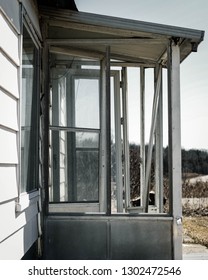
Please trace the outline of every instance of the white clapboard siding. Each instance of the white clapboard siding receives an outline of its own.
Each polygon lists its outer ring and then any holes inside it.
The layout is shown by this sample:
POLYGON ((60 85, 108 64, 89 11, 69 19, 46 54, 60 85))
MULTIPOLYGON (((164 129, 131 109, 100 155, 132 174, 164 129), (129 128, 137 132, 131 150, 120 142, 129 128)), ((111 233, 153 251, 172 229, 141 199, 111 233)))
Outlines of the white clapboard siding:
POLYGON ((12 28, 6 21, 2 14, 0 12, 0 27, 1 31, 0 42, 0 47, 18 66, 19 64, 19 53, 18 36, 14 31, 12 28))
POLYGON ((22 228, 21 228, 16 232, 8 237, 4 242, 0 243, 0 260, 17 260, 22 258, 23 256, 35 241, 37 240, 38 236, 37 221, 37 217, 35 216, 22 228))
POLYGON ((18 196, 17 177, 16 170, 16 166, 12 166, 8 165, 9 166, 1 166, 0 169, 0 203, 2 203, 2 202, 16 198, 18 196))
POLYGON ((1 226, 0 237, 0 243, 10 235, 15 232, 16 227, 15 216, 15 201, 13 200, 11 201, 0 205, 0 219, 2 227, 1 226))
POLYGON ((0 91, 0 125, 10 128, 17 131, 18 129, 18 122, 17 105, 17 100, 13 98, 1 90, 0 91))
POLYGON ((2 130, 0 126, 0 164, 18 164, 17 147, 17 133, 3 129, 2 130))
POLYGON ((9 236, 13 234, 17 231, 22 227, 23 227, 35 216, 37 216, 38 210, 37 202, 36 199, 34 203, 33 203, 22 212, 17 214, 15 211, 15 201, 13 200, 6 203, 0 205, 0 217, 1 225, 7 225, 1 227, 0 236, 0 243, 4 240, 9 236))
POLYGON ((18 67, 13 64, 0 50, 0 86, 3 88, 15 97, 18 98, 19 98, 18 76, 18 67))
MULTIPOLYGON (((24 195, 18 193, 20 170, 19 171, 20 164, 19 160, 21 153, 18 130, 20 125, 19 120, 19 114, 18 110, 19 104, 21 79, 20 74, 20 37, 12 21, 12 13, 17 19, 20 11, 18 3, 23 1, 13 0, 17 2, 16 9, 9 10, 9 15, 5 15, 7 11, 2 11, 0 3, 0 219, 1 223, 0 230, 0 260, 15 259, 21 259, 27 251, 38 238, 38 196, 28 196, 26 202, 19 213, 17 207, 24 195)), ((37 11, 32 0, 26 0, 23 4, 26 9, 27 16, 30 14, 32 18, 32 23, 36 23, 36 29, 39 29, 37 11)), ((30 22, 29 17, 27 22, 30 22)))

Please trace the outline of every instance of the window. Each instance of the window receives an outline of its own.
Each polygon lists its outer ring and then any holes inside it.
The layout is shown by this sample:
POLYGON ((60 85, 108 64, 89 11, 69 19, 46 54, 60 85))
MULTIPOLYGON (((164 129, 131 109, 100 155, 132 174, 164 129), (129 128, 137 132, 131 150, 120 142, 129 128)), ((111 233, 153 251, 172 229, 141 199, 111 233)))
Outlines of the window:
POLYGON ((50 163, 51 185, 49 191, 49 195, 50 203, 99 203, 99 152, 100 130, 100 98, 99 72, 95 70, 79 69, 80 70, 70 69, 64 69, 58 66, 51 70, 51 86, 50 139, 50 163))
POLYGON ((39 129, 39 51, 26 27, 24 25, 23 30, 23 35, 22 58, 22 89, 20 109, 21 111, 21 192, 29 192, 34 190, 38 188, 38 182, 39 180, 38 175, 39 153, 38 155, 39 129))

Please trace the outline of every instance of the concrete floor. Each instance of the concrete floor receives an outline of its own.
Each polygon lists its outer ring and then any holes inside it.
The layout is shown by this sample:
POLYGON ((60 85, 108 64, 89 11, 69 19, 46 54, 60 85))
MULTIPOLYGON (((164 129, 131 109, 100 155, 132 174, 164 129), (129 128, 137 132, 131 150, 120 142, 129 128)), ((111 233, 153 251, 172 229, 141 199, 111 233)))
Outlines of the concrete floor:
POLYGON ((199 244, 196 244, 192 243, 190 238, 188 237, 185 238, 185 243, 183 245, 183 259, 186 260, 208 260, 208 248, 199 244))

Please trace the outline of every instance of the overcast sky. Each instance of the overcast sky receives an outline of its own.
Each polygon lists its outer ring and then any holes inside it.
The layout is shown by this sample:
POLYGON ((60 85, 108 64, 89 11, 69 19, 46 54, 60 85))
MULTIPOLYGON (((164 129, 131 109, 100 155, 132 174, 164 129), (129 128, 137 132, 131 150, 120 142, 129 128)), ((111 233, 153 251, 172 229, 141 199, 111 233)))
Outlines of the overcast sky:
MULTIPOLYGON (((132 19, 191 28, 205 31, 205 39, 199 46, 197 53, 192 53, 181 65, 181 124, 182 128, 181 133, 182 147, 186 149, 196 148, 199 149, 208 149, 208 1, 206 0, 148 0, 107 0, 103 1, 93 0, 75 0, 79 11, 94 13, 132 19)), ((133 140, 134 136, 130 130, 130 140, 133 140)), ((137 142, 137 136, 135 136, 135 142, 137 142)))

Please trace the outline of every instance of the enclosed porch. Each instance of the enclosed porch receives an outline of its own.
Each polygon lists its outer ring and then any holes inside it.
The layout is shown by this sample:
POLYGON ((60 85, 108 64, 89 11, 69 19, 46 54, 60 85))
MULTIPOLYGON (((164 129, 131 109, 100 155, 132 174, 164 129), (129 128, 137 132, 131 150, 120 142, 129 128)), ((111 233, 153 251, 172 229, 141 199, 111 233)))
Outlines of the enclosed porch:
POLYGON ((43 194, 44 202, 43 208, 44 222, 44 259, 182 259, 181 166, 180 117, 180 63, 193 51, 197 51, 198 44, 203 40, 203 32, 195 30, 72 11, 41 7, 43 43, 43 67, 42 126, 42 143, 44 190, 43 194), (135 94, 139 99, 138 107, 139 119, 135 117, 138 127, 139 142, 137 155, 135 159, 139 162, 137 166, 138 179, 133 182, 131 174, 131 153, 129 135, 131 109, 128 90, 131 80, 128 74, 131 69, 136 69, 138 74, 135 94), (164 189, 163 170, 163 140, 165 136, 168 140, 169 163, 168 168, 168 196, 164 189), (151 109, 147 108, 145 100, 148 83, 152 83, 153 87, 151 109), (146 135, 146 115, 151 115, 147 142, 146 135), (164 119, 167 120, 167 130, 164 129, 164 119))

